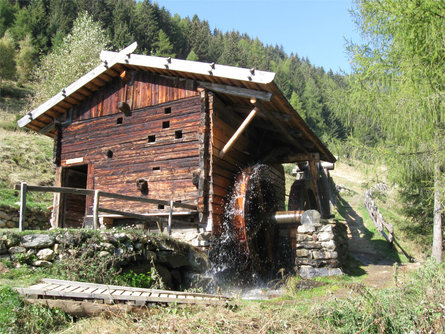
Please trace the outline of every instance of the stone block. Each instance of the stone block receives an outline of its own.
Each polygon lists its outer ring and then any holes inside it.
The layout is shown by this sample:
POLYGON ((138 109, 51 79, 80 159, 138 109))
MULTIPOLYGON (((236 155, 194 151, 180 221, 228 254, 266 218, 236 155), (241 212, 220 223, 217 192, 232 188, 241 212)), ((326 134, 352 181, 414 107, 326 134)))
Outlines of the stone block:
POLYGON ((301 219, 300 221, 302 225, 306 225, 321 226, 320 220, 321 222, 321 216, 319 212, 315 210, 307 210, 302 214, 301 219))
POLYGON ((331 232, 320 232, 317 237, 318 239, 318 241, 322 242, 329 241, 334 239, 334 234, 331 232))
POLYGON ((6 226, 6 221, 2 220, 0 220, 0 228, 5 228, 6 226))
POLYGON ((299 269, 299 274, 302 278, 307 279, 311 279, 316 277, 331 276, 335 276, 342 275, 344 274, 341 269, 337 268, 328 268, 324 267, 320 268, 314 268, 310 266, 301 266, 299 269))
POLYGON ((26 248, 43 248, 52 247, 55 243, 55 238, 49 235, 45 234, 35 234, 31 235, 27 235, 23 236, 22 241, 23 246, 26 248))
POLYGON ((98 255, 99 258, 103 258, 111 255, 109 252, 105 251, 100 251, 98 255))
POLYGON ((296 244, 296 248, 316 249, 321 249, 322 247, 320 243, 316 242, 301 242, 296 244))
POLYGON ((296 255, 298 258, 303 257, 307 257, 309 255, 309 251, 305 249, 297 249, 296 251, 296 255))
POLYGON ((8 221, 6 224, 7 227, 10 228, 14 228, 16 226, 15 222, 11 221, 8 221))
POLYGON ((332 240, 325 242, 321 242, 321 246, 325 249, 329 251, 334 251, 336 249, 336 245, 334 241, 332 240))
POLYGON ((297 232, 300 234, 306 234, 310 233, 311 234, 316 231, 316 227, 313 225, 300 225, 299 227, 298 225, 297 232))
POLYGON ((313 236, 309 234, 297 234, 296 239, 298 242, 305 241, 313 241, 313 236))

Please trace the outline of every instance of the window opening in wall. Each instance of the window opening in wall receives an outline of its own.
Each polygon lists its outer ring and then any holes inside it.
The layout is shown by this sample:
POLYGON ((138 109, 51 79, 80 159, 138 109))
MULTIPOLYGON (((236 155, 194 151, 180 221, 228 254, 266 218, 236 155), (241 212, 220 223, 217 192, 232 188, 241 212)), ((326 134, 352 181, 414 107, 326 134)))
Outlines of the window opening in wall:
POLYGON ((158 204, 158 209, 164 209, 164 205, 160 204, 158 204))
POLYGON ((156 141, 156 136, 154 135, 149 135, 148 138, 148 142, 151 143, 156 141))
POLYGON ((164 113, 166 114, 170 114, 171 112, 171 107, 168 107, 164 109, 164 113))
POLYGON ((175 139, 181 139, 183 137, 182 130, 179 130, 175 131, 175 139))
POLYGON ((156 166, 158 167, 153 167, 152 170, 155 171, 160 171, 160 167, 156 166))
POLYGON ((106 153, 106 155, 108 158, 112 158, 113 156, 113 151, 112 150, 108 150, 106 153))
POLYGON ((121 118, 120 116, 118 119, 117 117, 116 124, 122 124, 123 120, 122 116, 121 118))
POLYGON ((170 127, 170 122, 168 121, 164 121, 162 124, 162 128, 165 129, 170 127))

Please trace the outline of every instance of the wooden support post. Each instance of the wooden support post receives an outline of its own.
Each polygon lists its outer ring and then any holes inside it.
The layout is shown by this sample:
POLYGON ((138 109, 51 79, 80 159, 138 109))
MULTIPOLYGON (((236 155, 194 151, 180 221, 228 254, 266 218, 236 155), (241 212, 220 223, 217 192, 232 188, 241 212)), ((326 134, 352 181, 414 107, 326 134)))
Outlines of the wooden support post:
POLYGON ((171 200, 170 203, 169 213, 168 220, 168 234, 170 237, 171 233, 172 222, 173 208, 173 200, 171 200))
POLYGON ((93 229, 96 230, 98 229, 99 223, 99 216, 98 214, 99 210, 100 191, 96 189, 94 193, 93 212, 93 229))
POLYGON ((219 154, 219 158, 223 158, 223 157, 241 134, 246 128, 258 112, 258 108, 255 107, 249 114, 229 140, 220 152, 219 154))
POLYGON ((26 208, 26 201, 27 185, 25 182, 21 182, 21 184, 20 191, 21 189, 20 198, 20 209, 19 226, 19 230, 21 233, 24 229, 25 220, 26 208))
POLYGON ((317 205, 317 209, 320 213, 323 218, 324 214, 323 209, 322 207, 320 197, 320 192, 318 186, 318 179, 319 175, 317 165, 318 161, 313 160, 309 160, 309 167, 313 184, 314 188, 317 205))

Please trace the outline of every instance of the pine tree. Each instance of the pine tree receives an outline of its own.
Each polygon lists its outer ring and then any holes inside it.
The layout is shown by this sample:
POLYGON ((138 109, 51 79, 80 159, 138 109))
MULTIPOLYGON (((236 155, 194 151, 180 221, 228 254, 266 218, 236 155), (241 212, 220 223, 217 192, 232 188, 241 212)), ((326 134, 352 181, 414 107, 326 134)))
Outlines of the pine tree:
POLYGON ((173 51, 173 47, 171 43, 170 42, 169 37, 165 34, 163 30, 160 30, 158 36, 158 40, 155 42, 154 47, 154 53, 156 56, 169 57, 175 57, 175 53, 173 51))
POLYGON ((195 61, 199 61, 199 59, 195 52, 194 53, 193 48, 188 55, 186 59, 187 60, 195 61))

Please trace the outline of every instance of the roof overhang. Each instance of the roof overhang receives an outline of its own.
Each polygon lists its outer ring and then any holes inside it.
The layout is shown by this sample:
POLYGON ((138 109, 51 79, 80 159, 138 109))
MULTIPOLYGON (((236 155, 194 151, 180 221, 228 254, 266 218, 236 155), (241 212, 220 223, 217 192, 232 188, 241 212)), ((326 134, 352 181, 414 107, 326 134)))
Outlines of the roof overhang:
POLYGON ((119 52, 102 51, 101 56, 102 63, 35 109, 28 113, 17 122, 20 127, 27 127, 38 132, 53 136, 55 120, 61 115, 88 98, 95 92, 126 70, 132 70, 149 71, 157 74, 194 80, 202 87, 229 98, 233 104, 242 103, 247 104, 251 97, 260 100, 263 108, 273 115, 279 116, 278 119, 286 117, 288 123, 283 130, 288 129, 291 134, 293 129, 298 128, 302 132, 305 139, 313 144, 313 149, 309 152, 319 152, 322 160, 334 162, 335 158, 327 148, 312 131, 284 97, 274 82, 275 73, 231 66, 169 58, 132 54, 138 45, 134 43, 119 52))

